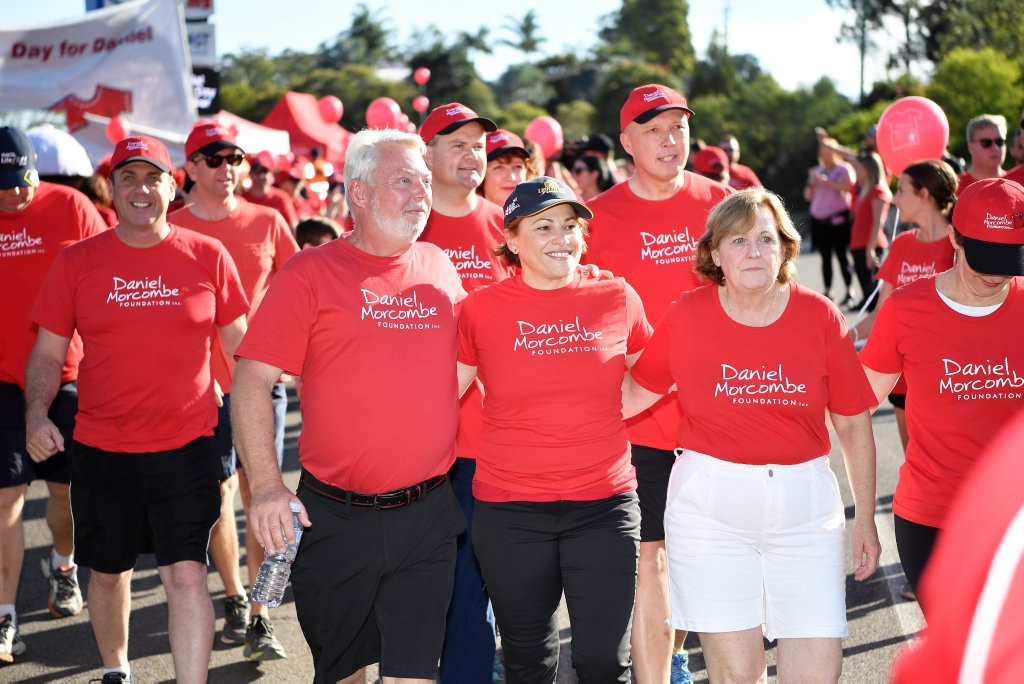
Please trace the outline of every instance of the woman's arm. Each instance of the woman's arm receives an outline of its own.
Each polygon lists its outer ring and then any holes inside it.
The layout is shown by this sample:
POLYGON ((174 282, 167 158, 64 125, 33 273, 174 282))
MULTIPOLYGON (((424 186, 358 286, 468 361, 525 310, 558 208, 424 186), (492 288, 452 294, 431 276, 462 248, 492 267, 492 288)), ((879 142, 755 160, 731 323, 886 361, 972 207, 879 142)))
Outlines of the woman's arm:
POLYGON ((851 536, 852 555, 854 567, 854 577, 859 581, 870 577, 877 569, 881 550, 874 518, 876 491, 876 453, 869 412, 865 411, 854 416, 848 416, 832 413, 831 417, 843 454, 855 507, 854 523, 851 536))
POLYGON ((460 362, 457 362, 458 391, 460 399, 475 379, 477 375, 477 367, 464 364, 460 362))
POLYGON ((624 376, 622 385, 623 405, 623 418, 629 418, 636 415, 651 406, 664 395, 652 392, 640 386, 633 378, 631 372, 627 370, 624 376))
POLYGON ((863 369, 875 395, 876 401, 876 408, 878 403, 885 399, 892 390, 898 379, 901 373, 881 373, 861 364, 863 369))

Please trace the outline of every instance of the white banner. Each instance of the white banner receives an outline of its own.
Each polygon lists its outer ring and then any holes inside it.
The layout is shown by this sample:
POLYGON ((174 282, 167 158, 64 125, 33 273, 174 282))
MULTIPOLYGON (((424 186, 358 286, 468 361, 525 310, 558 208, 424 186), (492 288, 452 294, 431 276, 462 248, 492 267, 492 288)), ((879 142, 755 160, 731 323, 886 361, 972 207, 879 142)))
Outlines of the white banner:
POLYGON ((197 116, 192 87, 192 71, 182 10, 178 0, 138 0, 87 13, 82 17, 48 24, 0 27, 0 107, 7 110, 34 109, 65 111, 68 130, 86 147, 95 162, 114 149, 106 133, 107 123, 117 115, 126 120, 132 133, 152 135, 167 143, 175 164, 183 164, 183 143, 197 116))

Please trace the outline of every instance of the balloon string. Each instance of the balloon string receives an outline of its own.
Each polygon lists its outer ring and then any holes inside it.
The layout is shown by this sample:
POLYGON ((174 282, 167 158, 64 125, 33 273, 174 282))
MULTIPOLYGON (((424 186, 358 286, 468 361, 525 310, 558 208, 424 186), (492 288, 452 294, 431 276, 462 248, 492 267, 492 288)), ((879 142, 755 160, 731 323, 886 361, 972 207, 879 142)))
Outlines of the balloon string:
MULTIPOLYGON (((883 282, 876 279, 876 283, 874 288, 870 295, 866 297, 862 305, 856 315, 854 323, 851 325, 855 326, 865 318, 868 308, 877 296, 883 282)), ((900 221, 900 215, 899 208, 895 206, 894 218, 891 229, 891 235, 888 235, 890 248, 896 234, 896 228, 900 221)))

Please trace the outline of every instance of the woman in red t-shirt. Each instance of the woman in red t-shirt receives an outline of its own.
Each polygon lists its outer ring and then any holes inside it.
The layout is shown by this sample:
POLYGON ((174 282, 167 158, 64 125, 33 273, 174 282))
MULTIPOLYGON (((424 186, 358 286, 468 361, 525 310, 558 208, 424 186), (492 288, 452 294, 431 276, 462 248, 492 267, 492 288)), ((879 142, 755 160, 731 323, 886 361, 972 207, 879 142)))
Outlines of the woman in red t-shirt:
MULTIPOLYGON (((895 238, 877 274, 877 280, 881 282, 876 309, 852 326, 851 331, 855 341, 865 340, 873 327, 877 313, 893 291, 923 277, 932 277, 953 266, 953 248, 947 236, 958 187, 957 175, 947 163, 937 158, 914 163, 905 168, 899 180, 893 202, 900 211, 901 220, 916 225, 895 238)), ((908 441, 905 416, 906 384, 901 378, 889 396, 896 419, 904 450, 908 441)))
POLYGON ((640 514, 629 442, 621 412, 623 376, 652 333, 638 295, 622 278, 596 279, 579 271, 587 220, 594 216, 562 181, 542 176, 520 183, 504 203, 505 243, 495 250, 509 265, 520 267, 516 276, 471 292, 464 301, 459 323, 458 376, 462 392, 477 378, 484 388, 481 436, 473 485, 474 509, 472 539, 502 636, 508 681, 551 682, 557 672, 559 639, 553 618, 564 591, 573 635, 573 663, 581 681, 628 681, 630 664, 630 626, 636 582, 640 514))
MULTIPOLYGON (((955 253, 953 267, 933 278, 922 278, 893 292, 882 308, 860 358, 878 400, 887 396, 902 373, 907 385, 906 419, 909 439, 893 502, 895 534, 901 562, 909 584, 916 589, 950 505, 974 463, 995 434, 1024 404, 1024 291, 1024 208, 1024 186, 1004 179, 984 179, 966 188, 957 200, 948 234, 955 253)), ((927 619, 929 606, 921 604, 927 619)))
POLYGON ((869 410, 874 401, 840 311, 829 299, 793 282, 800 239, 778 196, 761 188, 748 188, 723 199, 709 215, 706 232, 698 244, 694 269, 713 285, 682 293, 666 313, 623 385, 624 415, 632 415, 675 387, 682 412, 665 516, 671 603, 670 627, 698 632, 712 681, 730 675, 737 681, 759 681, 765 670, 764 637, 778 641, 779 681, 838 681, 842 665, 841 638, 848 635, 845 600, 846 566, 844 510, 837 482, 829 466, 830 440, 825 416, 830 414, 846 461, 855 507, 852 541, 855 579, 863 580, 876 571, 880 549, 874 521, 875 455, 869 410))
MULTIPOLYGON (((854 164, 857 174, 857 191, 853 203, 853 222, 851 231, 850 248, 855 272, 865 300, 853 308, 860 308, 869 298, 875 287, 874 273, 878 268, 882 251, 889 245, 884 230, 892 195, 886 183, 885 170, 880 156, 873 152, 865 152, 855 157, 854 164)), ((869 310, 874 310, 876 302, 868 305, 869 310)))

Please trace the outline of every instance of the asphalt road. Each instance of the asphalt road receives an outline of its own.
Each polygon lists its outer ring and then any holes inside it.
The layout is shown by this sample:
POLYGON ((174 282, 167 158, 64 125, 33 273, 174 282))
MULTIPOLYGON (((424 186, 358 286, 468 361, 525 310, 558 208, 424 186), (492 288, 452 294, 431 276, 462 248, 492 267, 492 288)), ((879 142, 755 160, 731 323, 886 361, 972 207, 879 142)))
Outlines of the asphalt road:
MULTIPOLYGON (((843 682, 869 684, 885 682, 892 657, 921 626, 921 616, 916 604, 899 598, 903 580, 892 532, 891 502, 902 453, 891 408, 884 403, 873 419, 878 450, 878 495, 875 515, 884 549, 879 573, 861 584, 848 578, 847 599, 850 635, 844 642, 843 682)), ((79 616, 58 620, 51 618, 46 607, 47 585, 40 570, 39 560, 49 549, 45 524, 45 486, 36 482, 31 486, 24 514, 27 551, 18 598, 19 623, 28 651, 14 664, 0 668, 0 682, 84 682, 100 676, 100 662, 86 610, 79 616)), ((134 576, 129 654, 136 683, 173 682, 173 670, 166 631, 166 600, 151 556, 141 558, 134 576)), ((272 612, 277 635, 287 650, 288 659, 256 665, 242 660, 240 647, 228 648, 216 643, 211 660, 209 682, 309 682, 313 676, 312 659, 299 629, 289 589, 284 606, 272 612)), ((286 438, 285 480, 292 487, 298 482, 296 441, 300 423, 292 395, 286 438)), ((800 281, 820 290, 820 263, 813 253, 799 257, 800 281)), ((563 652, 558 682, 576 682, 570 663, 570 632, 563 611, 562 630, 563 652)), ((211 568, 208 585, 214 600, 218 631, 222 624, 223 588, 215 571, 211 568)), ((696 636, 691 635, 688 644, 695 681, 707 681, 696 636)), ((841 454, 836 447, 830 457, 848 507, 851 503, 841 454)), ((769 680, 775 682, 774 649, 769 648, 769 680)), ((80 578, 84 589, 88 585, 89 570, 81 569, 80 578)), ((236 507, 240 528, 244 532, 240 500, 236 507)), ((376 672, 370 671, 367 681, 376 681, 376 672)))

